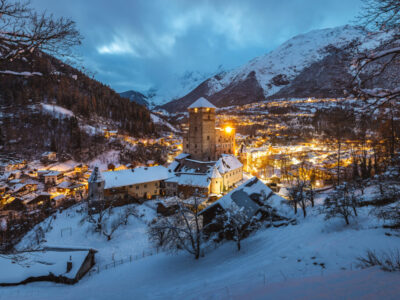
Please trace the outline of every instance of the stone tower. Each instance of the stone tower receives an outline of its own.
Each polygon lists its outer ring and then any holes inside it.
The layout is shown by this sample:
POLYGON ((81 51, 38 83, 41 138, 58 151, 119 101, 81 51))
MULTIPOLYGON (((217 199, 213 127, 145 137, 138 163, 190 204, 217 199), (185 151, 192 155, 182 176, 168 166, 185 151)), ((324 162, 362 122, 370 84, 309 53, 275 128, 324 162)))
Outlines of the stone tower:
POLYGON ((184 140, 184 152, 191 154, 191 158, 196 160, 207 161, 216 160, 216 142, 215 119, 216 115, 215 113, 216 107, 205 98, 201 97, 188 107, 189 115, 189 129, 186 137, 184 140))
POLYGON ((98 167, 95 167, 88 181, 88 190, 89 194, 88 198, 89 204, 95 202, 104 200, 104 191, 105 181, 98 167))

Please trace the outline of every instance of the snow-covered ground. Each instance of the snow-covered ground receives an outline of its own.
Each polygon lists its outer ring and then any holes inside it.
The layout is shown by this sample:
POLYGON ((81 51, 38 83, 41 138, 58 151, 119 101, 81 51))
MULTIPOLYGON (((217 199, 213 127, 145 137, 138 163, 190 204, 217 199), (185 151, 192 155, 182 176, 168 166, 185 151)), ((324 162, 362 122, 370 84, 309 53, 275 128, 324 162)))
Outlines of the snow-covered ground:
MULTIPOLYGON (((395 299, 400 295, 399 273, 386 273, 377 269, 361 270, 357 268, 357 257, 364 255, 367 248, 379 251, 399 248, 399 237, 382 228, 382 223, 369 213, 371 208, 366 207, 358 209, 359 217, 351 220, 351 225, 347 227, 342 219, 324 220, 324 216, 319 213, 319 205, 324 197, 319 195, 315 209, 309 208, 308 215, 305 219, 298 212, 298 224, 285 227, 261 229, 242 242, 242 249, 239 253, 234 242, 227 242, 219 246, 206 249, 205 256, 197 261, 184 252, 173 255, 162 253, 125 264, 87 276, 74 286, 67 286, 50 283, 36 283, 25 286, 4 288, 0 289, 0 299, 92 299, 277 299, 303 299, 374 298, 395 299)), ((48 244, 64 244, 72 246, 90 246, 100 251, 96 255, 99 265, 130 254, 139 253, 152 249, 146 238, 146 224, 155 216, 155 212, 145 204, 139 208, 143 218, 131 218, 128 225, 120 228, 111 241, 107 242, 104 236, 88 234, 86 227, 79 224, 80 216, 73 208, 58 214, 45 238, 48 244), (61 229, 71 227, 71 230, 65 229, 61 239, 61 229)), ((21 242, 21 246, 26 245, 30 238, 26 237, 21 242)))
POLYGON ((110 163, 116 165, 120 164, 120 152, 116 150, 111 150, 98 156, 93 160, 90 163, 89 161, 89 165, 92 169, 93 168, 97 166, 101 170, 107 170, 110 163))
POLYGON ((55 117, 73 117, 74 115, 75 114, 71 111, 67 109, 60 106, 56 105, 41 103, 41 105, 43 109, 43 111, 47 112, 51 114, 55 117))
POLYGON ((155 114, 153 113, 151 113, 151 118, 153 123, 167 126, 171 131, 175 133, 179 131, 178 130, 168 122, 164 120, 155 114))

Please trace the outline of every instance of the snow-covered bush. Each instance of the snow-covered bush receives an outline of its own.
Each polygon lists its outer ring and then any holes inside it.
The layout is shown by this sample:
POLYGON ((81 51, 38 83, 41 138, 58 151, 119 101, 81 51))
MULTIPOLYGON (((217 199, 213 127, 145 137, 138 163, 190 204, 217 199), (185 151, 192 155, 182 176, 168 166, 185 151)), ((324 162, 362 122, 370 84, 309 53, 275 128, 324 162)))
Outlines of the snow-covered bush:
POLYGON ((368 250, 364 257, 359 257, 358 260, 359 261, 358 266, 362 268, 366 268, 375 266, 379 266, 382 270, 392 272, 396 271, 400 271, 400 253, 399 249, 395 250, 378 254, 374 251, 368 250))

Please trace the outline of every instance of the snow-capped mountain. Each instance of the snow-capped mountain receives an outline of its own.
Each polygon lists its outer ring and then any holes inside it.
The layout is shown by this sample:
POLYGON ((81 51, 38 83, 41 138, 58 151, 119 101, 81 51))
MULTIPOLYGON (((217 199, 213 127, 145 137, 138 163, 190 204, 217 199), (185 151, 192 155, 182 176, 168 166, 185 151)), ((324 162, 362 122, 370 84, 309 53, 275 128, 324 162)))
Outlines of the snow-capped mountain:
POLYGON ((162 107, 170 111, 183 110, 200 96, 206 97, 218 107, 242 104, 273 98, 294 97, 307 97, 311 96, 328 97, 342 96, 345 84, 351 79, 351 69, 350 55, 346 55, 347 48, 353 43, 360 43, 360 49, 373 49, 379 46, 382 41, 386 39, 391 35, 384 33, 371 35, 362 28, 347 25, 340 27, 316 30, 293 37, 274 50, 250 61, 246 64, 232 71, 220 73, 204 81, 189 93, 181 98, 166 104, 162 107))
POLYGON ((123 98, 127 98, 131 101, 135 102, 139 104, 147 107, 148 106, 147 97, 141 93, 133 90, 129 90, 118 94, 123 98))
POLYGON ((172 100, 180 98, 184 96, 199 85, 202 82, 208 78, 222 71, 221 65, 216 72, 210 73, 205 73, 198 71, 187 71, 180 75, 173 76, 165 81, 162 85, 155 87, 150 88, 150 89, 142 94, 146 94, 146 100, 149 104, 150 107, 154 107, 162 105, 172 100))

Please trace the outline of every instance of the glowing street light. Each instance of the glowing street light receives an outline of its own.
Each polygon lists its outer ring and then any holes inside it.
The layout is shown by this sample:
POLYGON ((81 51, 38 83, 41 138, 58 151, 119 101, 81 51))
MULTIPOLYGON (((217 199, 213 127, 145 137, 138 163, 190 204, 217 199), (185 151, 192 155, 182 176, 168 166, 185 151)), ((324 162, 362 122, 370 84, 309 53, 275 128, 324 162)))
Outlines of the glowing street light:
POLYGON ((231 133, 233 129, 231 127, 227 126, 226 128, 225 126, 225 132, 229 134, 231 133))

